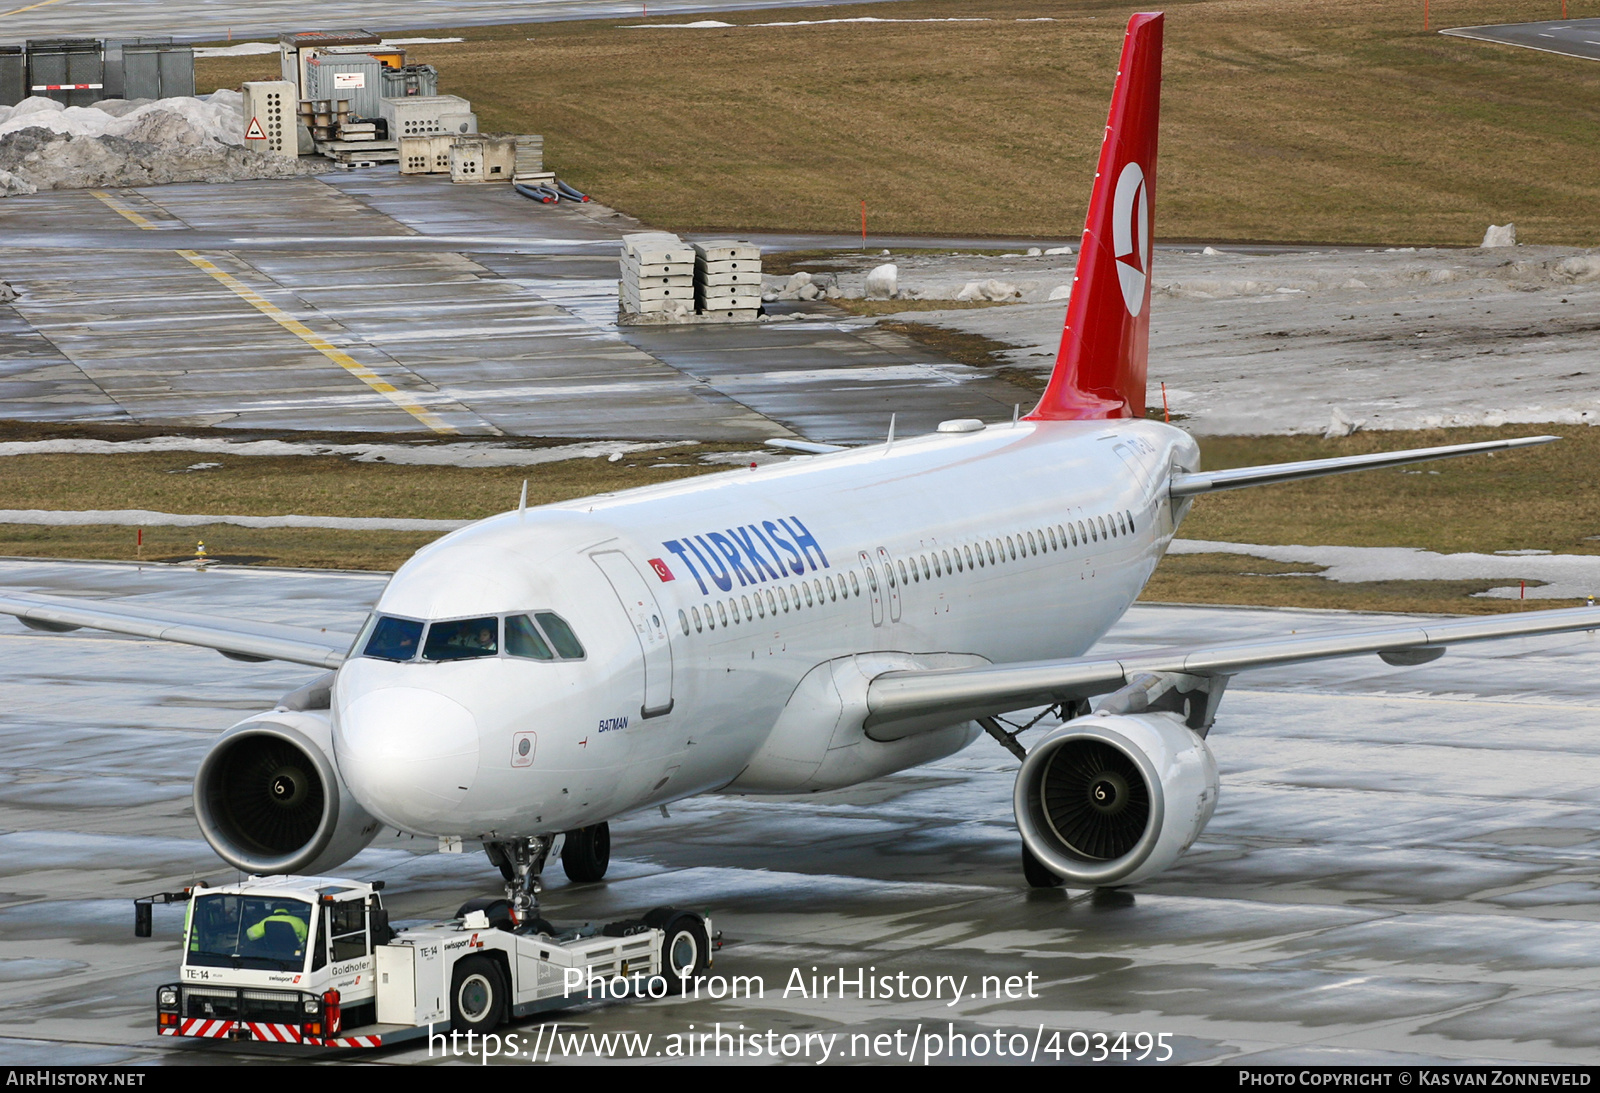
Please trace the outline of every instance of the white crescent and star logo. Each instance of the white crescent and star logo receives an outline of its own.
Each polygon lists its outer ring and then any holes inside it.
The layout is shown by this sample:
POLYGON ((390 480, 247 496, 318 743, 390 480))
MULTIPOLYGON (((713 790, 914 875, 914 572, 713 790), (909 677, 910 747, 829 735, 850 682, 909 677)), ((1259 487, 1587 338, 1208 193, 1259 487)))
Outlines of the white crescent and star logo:
POLYGON ((1138 316, 1142 310, 1150 266, 1151 245, 1149 198, 1144 172, 1138 163, 1130 161, 1126 164, 1118 178, 1115 191, 1112 218, 1113 245, 1120 285, 1127 310, 1131 316, 1138 316))

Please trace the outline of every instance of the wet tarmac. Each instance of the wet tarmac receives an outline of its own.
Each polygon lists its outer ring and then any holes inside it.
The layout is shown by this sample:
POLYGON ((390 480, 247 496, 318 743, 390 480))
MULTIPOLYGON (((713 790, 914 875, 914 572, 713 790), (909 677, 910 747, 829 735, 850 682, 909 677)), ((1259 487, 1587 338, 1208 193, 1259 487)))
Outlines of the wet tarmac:
POLYGON ((1600 60, 1600 19, 1577 19, 1542 22, 1462 27, 1440 30, 1442 34, 1534 49, 1580 58, 1600 60))
POLYGON ((461 186, 388 168, 296 180, 163 186, 116 192, 62 191, 7 199, 0 207, 0 228, 8 238, 0 274, 21 296, 0 308, 0 418, 303 430, 756 441, 797 431, 819 441, 875 440, 897 413, 901 430, 927 431, 949 416, 1003 420, 1029 393, 972 368, 950 363, 894 334, 855 330, 831 308, 791 309, 787 321, 673 329, 616 327, 617 239, 637 222, 592 206, 540 207, 501 185, 461 186))
MULTIPOLYGON (((954 1031, 1003 1060, 1052 1062, 1052 1034, 1065 1063, 1096 1056, 1099 1033, 1165 1036, 1174 1061, 1284 1063, 1451 1061, 1592 1062, 1600 1037, 1600 822, 1600 717, 1593 702, 1600 638, 1584 635, 1463 647, 1430 666, 1395 670, 1370 657, 1239 677, 1210 739, 1224 777, 1219 811, 1190 854, 1168 873, 1122 893, 1030 892, 1020 880, 1010 802, 1015 760, 985 738, 949 760, 846 791, 791 799, 704 797, 614 823, 612 873, 602 884, 574 885, 550 869, 544 907, 556 922, 601 921, 664 903, 711 910, 726 940, 715 973, 762 978, 761 998, 694 998, 595 1006, 509 1029, 526 1040, 563 1034, 552 1061, 595 1049, 581 1035, 641 1032, 660 1050, 674 1034, 721 1031, 761 1037, 837 1035, 832 1059, 887 1061, 954 1031), (969 976, 964 998, 905 998, 809 997, 812 970, 849 976, 969 976), (973 998, 984 976, 1019 977, 1018 997, 973 998)), ((153 989, 174 974, 180 912, 158 907, 154 939, 133 938, 130 897, 228 873, 199 838, 189 808, 189 775, 220 730, 306 680, 304 668, 234 663, 207 651, 87 633, 37 634, 8 622, 0 634, 0 1000, 0 1063, 273 1061, 270 1049, 173 1045, 152 1035, 153 989)), ((382 586, 381 575, 2 561, 0 587, 61 593, 138 596, 169 606, 350 630, 382 586)), ((387 900, 400 919, 442 915, 497 883, 483 859, 385 836, 343 872, 388 882, 387 900)), ((1334 613, 1139 605, 1110 636, 1108 646, 1127 647, 1369 623, 1334 613)), ((384 1051, 385 1062, 428 1062, 426 1045, 384 1051)))
POLYGON ((266 0, 243 8, 197 0, 166 0, 162 3, 97 2, 87 17, 83 6, 56 0, 41 0, 0 14, 0 41, 22 41, 29 38, 98 36, 102 37, 173 36, 180 42, 210 42, 254 37, 274 39, 278 33, 315 23, 318 27, 358 26, 379 32, 607 18, 670 17, 710 11, 725 12, 849 3, 853 0, 676 0, 453 0, 447 9, 427 2, 395 3, 390 0, 326 0, 312 9, 300 0, 266 0))

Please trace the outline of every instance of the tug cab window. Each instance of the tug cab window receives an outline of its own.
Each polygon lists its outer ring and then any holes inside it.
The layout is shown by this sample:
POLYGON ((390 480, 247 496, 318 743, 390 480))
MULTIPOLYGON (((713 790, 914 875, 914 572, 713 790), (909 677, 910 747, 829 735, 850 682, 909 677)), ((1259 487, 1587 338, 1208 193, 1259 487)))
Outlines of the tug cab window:
POLYGON ((219 895, 200 896, 192 905, 185 963, 191 965, 302 972, 311 932, 311 905, 302 900, 219 895))
POLYGON ((367 956, 370 951, 367 932, 366 905, 365 900, 352 899, 325 905, 328 943, 330 959, 335 963, 367 956))

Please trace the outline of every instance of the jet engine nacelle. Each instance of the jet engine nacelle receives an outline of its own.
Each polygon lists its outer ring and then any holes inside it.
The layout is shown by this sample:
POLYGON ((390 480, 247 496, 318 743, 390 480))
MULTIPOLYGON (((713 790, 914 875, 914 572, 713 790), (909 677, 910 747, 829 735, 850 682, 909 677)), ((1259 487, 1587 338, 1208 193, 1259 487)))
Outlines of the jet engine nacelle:
POLYGON ((1154 712, 1130 715, 1093 714, 1070 721, 1047 735, 1029 752, 1018 775, 1013 798, 1016 817, 1024 843, 1034 856, 1071 886, 1096 887, 1131 884, 1169 867, 1192 844, 1214 812, 1220 785, 1215 761, 1204 740, 1184 725, 1179 715, 1154 712))
POLYGON ((278 709, 251 717, 226 731, 203 759, 194 780, 194 809, 203 835, 216 852, 233 867, 250 874, 317 874, 331 871, 371 843, 381 825, 355 801, 333 763, 332 734, 327 712, 278 709))

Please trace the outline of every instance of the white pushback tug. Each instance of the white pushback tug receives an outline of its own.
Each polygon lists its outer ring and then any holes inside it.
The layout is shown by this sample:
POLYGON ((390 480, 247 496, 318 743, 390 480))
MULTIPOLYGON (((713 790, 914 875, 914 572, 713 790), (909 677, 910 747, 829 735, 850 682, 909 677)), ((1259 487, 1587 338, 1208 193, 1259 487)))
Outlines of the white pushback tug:
POLYGON ((474 899, 448 921, 392 929, 380 895, 385 884, 327 877, 257 876, 240 883, 160 894, 135 900, 137 936, 152 936, 153 903, 187 902, 180 981, 157 988, 158 1035, 302 1045, 330 1048, 378 1048, 439 1032, 489 1032, 506 1020, 604 999, 659 997, 679 992, 688 980, 707 971, 720 940, 706 915, 660 907, 637 919, 561 931, 537 916, 520 921, 507 899, 474 899))

